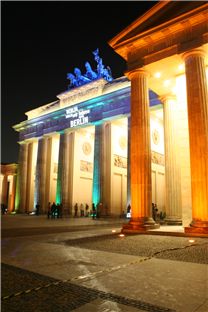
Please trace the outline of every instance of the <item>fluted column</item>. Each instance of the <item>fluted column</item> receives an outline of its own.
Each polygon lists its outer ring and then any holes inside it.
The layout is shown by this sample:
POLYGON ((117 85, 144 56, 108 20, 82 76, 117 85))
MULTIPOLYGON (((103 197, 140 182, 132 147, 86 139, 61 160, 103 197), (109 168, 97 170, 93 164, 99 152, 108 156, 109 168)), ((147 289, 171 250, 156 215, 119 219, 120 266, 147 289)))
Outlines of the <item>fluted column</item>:
POLYGON ((64 133, 60 143, 61 144, 60 148, 62 148, 62 167, 61 186, 61 197, 64 214, 68 214, 69 212, 69 160, 68 156, 69 152, 69 133, 64 133))
POLYGON ((59 153, 58 173, 57 188, 57 193, 56 198, 57 202, 62 204, 64 215, 68 209, 68 178, 69 164, 67 159, 68 143, 68 137, 69 133, 62 133, 60 134, 59 153))
POLYGON ((12 192, 11 200, 11 204, 10 208, 11 208, 10 212, 14 211, 15 205, 16 186, 17 174, 14 174, 13 177, 12 192))
POLYGON ((27 198, 26 200, 27 212, 32 212, 34 209, 34 188, 35 180, 34 182, 35 171, 35 167, 37 160, 37 138, 36 140, 35 138, 28 141, 28 149, 27 168, 27 198))
MULTIPOLYGON (((94 157, 93 176, 93 185, 92 200, 96 207, 97 204, 103 202, 102 195, 102 189, 103 163, 102 158, 103 160, 103 152, 102 148, 103 140, 103 125, 98 123, 95 127, 94 147, 94 157)), ((99 214, 104 215, 104 208, 102 212, 101 210, 99 214)))
POLYGON ((167 96, 162 98, 164 111, 164 125, 165 147, 165 207, 167 216, 165 220, 168 225, 182 225, 181 197, 180 169, 178 161, 177 140, 177 129, 175 128, 176 118, 176 101, 175 97, 171 96, 167 96))
POLYGON ((205 67, 205 54, 203 50, 195 49, 184 54, 185 67, 187 91, 188 122, 189 126, 190 153, 191 173, 192 206, 192 218, 191 227, 184 228, 186 232, 199 232, 208 233, 208 104, 207 85, 205 67))
POLYGON ((130 155, 131 167, 131 219, 128 225, 123 226, 123 232, 134 231, 144 231, 156 227, 160 227, 154 221, 151 216, 152 202, 151 168, 151 159, 150 136, 150 122, 149 105, 148 82, 147 73, 141 69, 128 72, 128 76, 131 81, 131 151, 130 155))
POLYGON ((58 165, 58 172, 57 179, 56 196, 56 203, 58 203, 58 204, 62 203, 62 177, 64 168, 63 167, 64 143, 65 137, 64 139, 65 134, 64 132, 60 132, 59 143, 59 148, 58 165))
POLYGON ((28 144, 24 142, 21 142, 20 144, 19 157, 19 182, 18 199, 19 197, 18 205, 15 210, 21 212, 26 212, 27 210, 26 204, 27 192, 27 170, 28 150, 28 144))
POLYGON ((128 119, 128 123, 127 121, 128 127, 128 142, 127 159, 127 208, 130 203, 131 206, 131 160, 130 156, 131 146, 131 118, 129 115, 128 119))
POLYGON ((40 213, 42 213, 46 211, 46 205, 47 207, 46 198, 46 169, 47 149, 47 137, 43 137, 39 139, 38 144, 37 160, 36 173, 36 177, 35 206, 38 202, 40 205, 40 213))
POLYGON ((57 189, 56 200, 57 202, 62 204, 63 210, 64 215, 71 215, 72 213, 72 198, 73 176, 73 161, 74 139, 74 133, 64 132, 60 134, 59 153, 58 168, 58 172, 57 189))
POLYGON ((2 182, 2 188, 1 199, 1 203, 5 204, 5 205, 9 204, 7 202, 7 197, 6 199, 7 195, 8 183, 7 185, 8 181, 8 176, 5 174, 4 174, 2 182))
POLYGON ((105 215, 111 215, 112 213, 112 126, 111 122, 105 122, 103 126, 103 152, 102 150, 103 156, 103 185, 103 208, 105 212, 105 215))

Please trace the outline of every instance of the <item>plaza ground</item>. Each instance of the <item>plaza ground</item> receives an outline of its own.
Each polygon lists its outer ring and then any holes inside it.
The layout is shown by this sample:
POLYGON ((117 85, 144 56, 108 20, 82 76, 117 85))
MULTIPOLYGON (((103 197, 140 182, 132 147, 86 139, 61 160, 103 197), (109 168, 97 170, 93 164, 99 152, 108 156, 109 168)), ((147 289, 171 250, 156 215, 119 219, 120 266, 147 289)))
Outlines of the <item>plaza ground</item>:
POLYGON ((2 215, 1 220, 2 227, 1 236, 1 282, 2 312, 17 311, 33 311, 37 312, 42 311, 110 312, 151 311, 203 312, 208 311, 208 302, 207 298, 208 288, 208 239, 204 237, 190 237, 184 235, 182 227, 161 227, 160 231, 153 231, 158 235, 148 234, 130 235, 120 236, 122 224, 129 221, 125 219, 103 219, 93 220, 89 218, 67 218, 48 220, 45 215, 33 216, 17 214, 19 215, 2 215), (171 231, 171 235, 166 234, 171 231))

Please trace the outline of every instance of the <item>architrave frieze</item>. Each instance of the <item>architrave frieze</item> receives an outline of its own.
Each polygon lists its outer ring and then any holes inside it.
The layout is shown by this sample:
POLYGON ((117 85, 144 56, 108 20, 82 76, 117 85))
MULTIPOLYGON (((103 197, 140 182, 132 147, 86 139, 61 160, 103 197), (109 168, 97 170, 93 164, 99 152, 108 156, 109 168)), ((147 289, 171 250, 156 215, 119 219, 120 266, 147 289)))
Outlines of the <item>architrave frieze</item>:
MULTIPOLYGON (((87 123, 83 125, 78 124, 72 127, 71 118, 66 118, 66 113, 68 108, 63 108, 59 110, 46 115, 40 116, 39 118, 35 118, 31 120, 27 120, 13 127, 17 131, 19 132, 19 141, 23 144, 29 139, 33 140, 35 138, 53 134, 57 132, 59 133, 62 131, 72 131, 83 126, 92 125, 100 121, 105 121, 114 119, 120 117, 128 116, 130 113, 130 87, 116 91, 116 94, 110 93, 92 100, 86 101, 76 105, 70 106, 70 109, 76 108, 76 111, 83 111, 87 112, 87 123)), ((161 103, 157 96, 153 91, 149 91, 150 102, 150 106, 160 105, 161 103)))
POLYGON ((208 18, 208 5, 204 5, 199 8, 189 12, 183 15, 158 26, 141 33, 137 33, 129 39, 113 43, 109 42, 109 43, 117 53, 127 60, 128 64, 128 71, 138 67, 141 67, 169 56, 182 53, 189 49, 196 48, 207 43, 207 32, 208 26, 207 22, 208 18))
POLYGON ((60 98, 60 108, 77 104, 82 102, 102 95, 102 91, 104 87, 107 82, 102 77, 101 79, 94 81, 74 89, 66 91, 56 96, 59 100, 60 98))
MULTIPOLYGON (((89 116, 88 126, 98 121, 105 119, 110 119, 114 118, 119 115, 124 116, 130 113, 130 88, 126 88, 116 92, 116 95, 111 93, 97 98, 95 99, 86 101, 70 106, 72 109, 75 108, 79 111, 89 111, 89 116)), ((70 122, 72 118, 66 118, 67 107, 54 112, 22 122, 19 124, 12 127, 17 131, 20 132, 19 138, 20 142, 24 142, 29 139, 36 137, 38 137, 71 128, 70 122)))

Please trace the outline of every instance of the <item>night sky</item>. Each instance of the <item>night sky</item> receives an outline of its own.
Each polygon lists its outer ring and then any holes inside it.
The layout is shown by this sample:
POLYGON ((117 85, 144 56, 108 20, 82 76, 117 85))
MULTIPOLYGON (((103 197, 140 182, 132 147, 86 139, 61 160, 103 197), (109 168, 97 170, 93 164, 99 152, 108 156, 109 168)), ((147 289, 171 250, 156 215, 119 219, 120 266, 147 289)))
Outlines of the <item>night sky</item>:
POLYGON ((56 96, 67 89, 69 82, 66 78, 67 72, 73 72, 74 67, 79 67, 84 75, 85 71, 84 63, 89 60, 93 70, 97 68, 92 51, 98 48, 105 66, 110 66, 114 78, 122 77, 126 67, 126 62, 106 43, 151 7, 157 3, 156 1, 59 1, 36 1, 32 2, 22 1, 6 1, 1 4, 2 60, 1 58, 2 69, 1 128, 1 163, 18 162, 18 133, 13 130, 12 126, 26 119, 25 112, 56 100, 56 96))

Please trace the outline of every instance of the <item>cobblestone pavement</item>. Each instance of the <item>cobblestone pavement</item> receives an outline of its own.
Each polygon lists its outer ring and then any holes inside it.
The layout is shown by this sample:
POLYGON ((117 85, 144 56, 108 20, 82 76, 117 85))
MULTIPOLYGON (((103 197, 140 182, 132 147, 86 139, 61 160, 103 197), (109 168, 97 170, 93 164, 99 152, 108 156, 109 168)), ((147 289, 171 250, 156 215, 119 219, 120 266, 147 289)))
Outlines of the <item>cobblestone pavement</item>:
POLYGON ((100 237, 93 237, 93 240, 91 237, 62 241, 66 245, 89 249, 132 255, 144 257, 154 257, 162 259, 168 259, 189 262, 197 263, 208 264, 208 242, 207 238, 195 238, 191 243, 189 238, 185 237, 180 237, 158 236, 156 237, 152 235, 132 235, 119 238, 118 234, 113 235, 104 235, 100 237))
POLYGON ((14 311, 19 312, 57 312, 61 311, 92 312, 138 312, 147 311, 208 312, 207 294, 208 290, 208 238, 196 238, 146 234, 120 236, 120 226, 111 221, 99 226, 97 221, 93 224, 92 220, 63 220, 49 221, 44 218, 37 218, 19 217, 11 219, 3 217, 2 258, 1 276, 2 280, 1 294, 2 298, 2 312, 14 311))
MULTIPOLYGON (((11 311, 18 312, 25 312, 34 311, 43 312, 47 311, 56 312, 62 312, 73 311, 97 299, 114 303, 118 303, 120 307, 123 306, 123 310, 119 309, 119 310, 106 309, 101 311, 141 311, 164 312, 174 312, 174 310, 150 304, 142 301, 129 299, 124 297, 80 286, 70 283, 59 283, 57 280, 35 273, 4 264, 2 266, 2 297, 5 298, 2 302, 2 312, 7 312, 11 311), (24 291, 22 285, 27 285, 29 288, 24 291), (8 289, 15 295, 10 296, 8 289), (11 285, 11 274, 13 282, 11 285)), ((83 311, 90 312, 91 310, 89 305, 87 309, 86 306, 83 311)))

